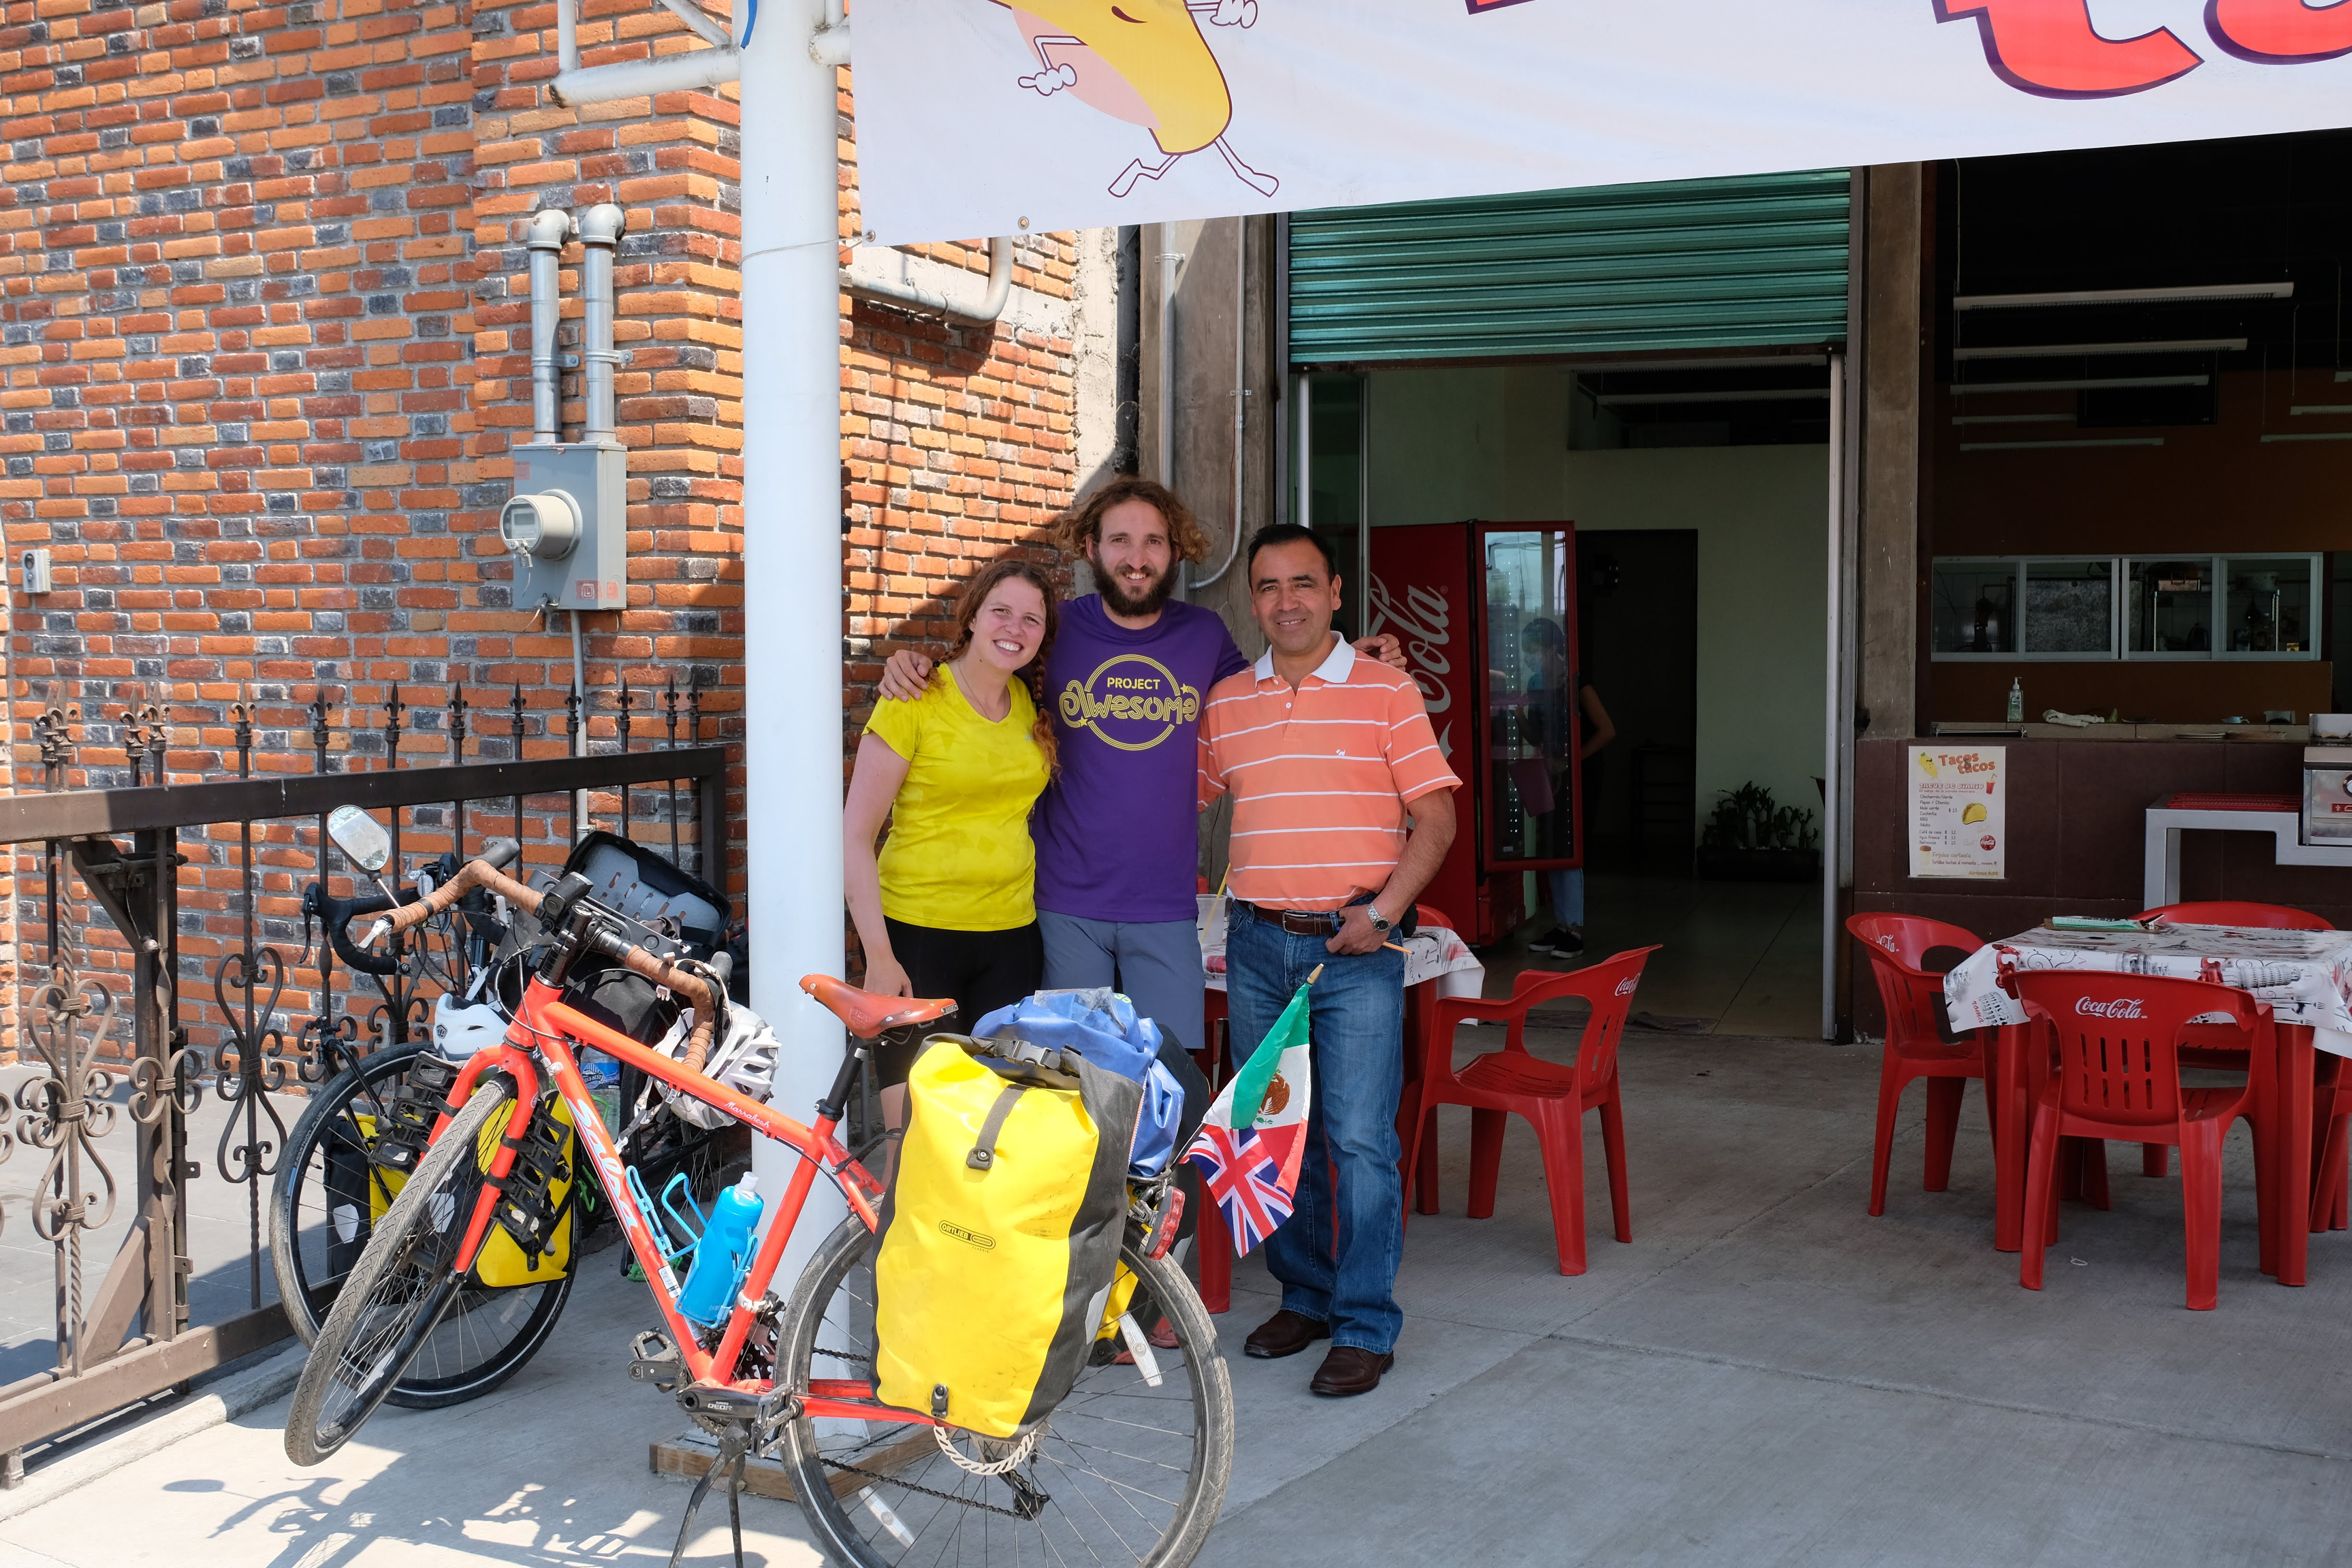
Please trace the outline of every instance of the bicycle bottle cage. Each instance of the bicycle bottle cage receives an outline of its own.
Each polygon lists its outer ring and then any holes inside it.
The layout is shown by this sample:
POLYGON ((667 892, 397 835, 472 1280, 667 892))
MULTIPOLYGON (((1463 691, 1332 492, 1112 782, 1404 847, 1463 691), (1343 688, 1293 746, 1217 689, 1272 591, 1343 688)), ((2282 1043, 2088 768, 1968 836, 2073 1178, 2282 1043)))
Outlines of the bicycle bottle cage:
POLYGON ((427 1053, 417 1056, 403 1085, 383 1106, 369 1156, 379 1167, 405 1173, 413 1172, 426 1148, 436 1119, 444 1113, 454 1114, 458 1108, 448 1103, 448 1096, 455 1087, 461 1068, 427 1053))
POLYGON ((520 1142, 496 1211, 497 1221, 520 1247, 530 1268, 535 1271, 568 1202, 553 1191, 556 1184, 568 1182, 571 1174, 564 1147, 569 1131, 554 1121, 553 1110, 559 1100, 552 1093, 542 1097, 520 1142))

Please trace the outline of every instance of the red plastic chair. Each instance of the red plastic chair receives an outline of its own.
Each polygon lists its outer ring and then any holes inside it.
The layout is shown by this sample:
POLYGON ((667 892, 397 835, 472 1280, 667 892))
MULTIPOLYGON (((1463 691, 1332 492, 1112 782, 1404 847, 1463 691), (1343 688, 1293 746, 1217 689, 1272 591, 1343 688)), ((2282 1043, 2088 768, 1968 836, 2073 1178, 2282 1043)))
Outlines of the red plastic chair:
POLYGON ((1630 1243, 1632 1232, 1618 1063, 1618 1044, 1644 963, 1655 946, 1624 952, 1582 970, 1566 973, 1531 970, 1518 974, 1509 1000, 1441 999, 1421 1067, 1421 1108, 1405 1159, 1408 1187, 1423 1156, 1424 1131, 1438 1105, 1463 1104, 1474 1113, 1468 1215, 1480 1219, 1493 1215, 1507 1115, 1525 1118, 1537 1131, 1552 1208, 1559 1269, 1563 1275, 1580 1275, 1586 1268, 1583 1117, 1599 1110, 1617 1240, 1630 1243), (1574 1065, 1560 1065, 1537 1058, 1525 1049, 1527 1014, 1536 1004, 1564 997, 1580 997, 1591 1005, 1574 1065), (1504 1049, 1482 1055, 1457 1073, 1453 1065, 1452 1041, 1458 1024, 1471 1018, 1496 1020, 1508 1026, 1504 1049))
MULTIPOLYGON (((1924 1192, 1947 1191, 1962 1098, 1967 1080, 1989 1081, 1993 1048, 1991 1031, 1979 1031, 1976 1037, 1957 1045, 1942 1036, 1944 975, 1925 970, 1924 960, 1933 948, 1952 948, 1966 955, 1983 946, 1983 940, 1963 928, 1917 917, 1881 913, 1851 915, 1845 924, 1869 958, 1886 1016, 1868 1213, 1884 1215, 1895 1127, 1902 1091, 1915 1079, 1928 1079, 1924 1192)), ((1996 1119, 1997 1096, 1986 1093, 1988 1122, 1996 1119)))
MULTIPOLYGON (((2335 929, 2326 919, 2292 907, 2241 901, 2181 902, 2142 911, 2137 918, 2143 921, 2160 920, 2176 924, 2231 926, 2253 929, 2326 931, 2335 929)), ((2185 1039, 2180 1061, 2184 1067, 2242 1071, 2247 1066, 2243 1042, 2228 1026, 2192 1026, 2185 1039)), ((2143 1148, 2143 1174, 2160 1178, 2168 1173, 2168 1147, 2151 1143, 2143 1148)), ((2321 1150, 2326 1136, 2324 1127, 2315 1127, 2314 1150, 2321 1150)), ((2315 1098, 2324 1116, 2328 1114, 2325 1089, 2315 1098)), ((2315 1181, 2322 1163, 2315 1159, 2315 1181)), ((2336 1186, 2344 1185, 2339 1170, 2336 1186)))
POLYGON ((2180 1146, 2187 1260, 2187 1307, 2210 1310, 2218 1304, 2222 1141, 2231 1122, 2249 1114, 2254 1093, 2252 1085, 2185 1089, 2179 1079, 2179 1050, 2192 1017, 2227 1014, 2252 1049, 2254 1030, 2269 1028, 2269 1010, 2242 990, 2200 981, 2105 972, 2027 970, 2012 975, 2011 986, 2030 1016, 2041 1018, 2057 1037, 2056 1060, 2037 1084, 2025 1198, 2021 1285, 2042 1289, 2046 1248, 2054 1237, 2057 1166, 2061 1138, 2111 1139, 2180 1146))

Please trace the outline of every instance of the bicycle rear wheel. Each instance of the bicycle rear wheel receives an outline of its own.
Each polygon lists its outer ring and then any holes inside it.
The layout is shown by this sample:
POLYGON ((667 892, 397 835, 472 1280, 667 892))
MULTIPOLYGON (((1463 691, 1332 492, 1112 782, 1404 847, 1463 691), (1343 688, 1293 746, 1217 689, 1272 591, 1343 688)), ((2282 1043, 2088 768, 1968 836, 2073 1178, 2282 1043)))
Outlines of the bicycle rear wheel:
MULTIPOLYGON (((305 1344, 311 1343, 371 1239, 380 1214, 385 1217, 401 1179, 377 1168, 372 1154, 388 1105, 425 1051, 421 1041, 378 1048, 319 1089, 291 1132, 273 1185, 270 1236, 274 1275, 288 1320, 305 1344)), ((503 1384, 544 1345, 566 1303, 579 1260, 551 1280, 501 1289, 465 1284, 455 1305, 385 1399, 407 1408, 436 1408, 479 1397, 503 1384)), ((578 1235, 583 1222, 577 1211, 564 1221, 578 1235)))
POLYGON ((485 1135, 494 1148, 513 1103, 513 1088, 502 1079, 488 1079, 480 1086, 425 1156, 375 1228, 321 1327, 294 1392, 285 1433, 286 1452, 298 1465, 316 1465, 338 1450, 385 1399, 460 1297, 466 1279, 453 1266, 486 1182, 485 1135))
MULTIPOLYGON (((1155 1367, 1111 1363, 1090 1365, 1051 1416, 1033 1454, 1006 1476, 972 1476, 939 1451, 932 1428, 917 1423, 799 1418, 783 1429, 784 1460, 813 1530, 837 1562, 866 1568, 940 1562, 1099 1563, 1181 1568, 1196 1556, 1217 1516, 1230 1472, 1234 1419, 1230 1383, 1209 1316, 1183 1273, 1170 1259, 1148 1260, 1129 1245, 1120 1258, 1140 1279, 1129 1316, 1147 1328, 1163 1312, 1176 1331, 1178 1348, 1154 1351, 1155 1367)), ((777 1334, 778 1384, 805 1390, 813 1380, 871 1380, 876 1237, 853 1216, 835 1231, 805 1270, 777 1334)), ((955 1434, 966 1455, 989 1459, 1010 1448, 955 1434)))

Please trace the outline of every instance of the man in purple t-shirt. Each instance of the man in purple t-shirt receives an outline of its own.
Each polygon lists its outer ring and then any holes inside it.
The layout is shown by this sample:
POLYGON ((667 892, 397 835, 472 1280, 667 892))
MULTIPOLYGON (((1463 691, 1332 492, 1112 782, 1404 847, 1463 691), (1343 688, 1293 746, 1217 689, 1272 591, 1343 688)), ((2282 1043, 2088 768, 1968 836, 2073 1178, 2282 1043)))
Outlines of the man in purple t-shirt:
MULTIPOLYGON (((1056 542, 1089 563, 1100 592, 1066 602, 1047 663, 1046 700, 1055 713, 1060 772, 1040 801, 1031 825, 1037 849, 1036 902, 1045 953, 1045 984, 1054 989, 1116 985, 1183 1051, 1202 1044, 1204 976, 1197 934, 1197 731, 1205 695, 1217 681, 1249 667, 1222 619, 1213 610, 1171 599, 1182 563, 1206 559, 1208 538, 1181 500, 1154 481, 1129 476, 1115 479, 1057 520, 1056 542)), ((890 657, 878 693, 887 700, 919 697, 929 674, 929 661, 905 649, 890 657)), ((1395 638, 1385 636, 1357 645, 1368 655, 1402 665, 1395 638)))

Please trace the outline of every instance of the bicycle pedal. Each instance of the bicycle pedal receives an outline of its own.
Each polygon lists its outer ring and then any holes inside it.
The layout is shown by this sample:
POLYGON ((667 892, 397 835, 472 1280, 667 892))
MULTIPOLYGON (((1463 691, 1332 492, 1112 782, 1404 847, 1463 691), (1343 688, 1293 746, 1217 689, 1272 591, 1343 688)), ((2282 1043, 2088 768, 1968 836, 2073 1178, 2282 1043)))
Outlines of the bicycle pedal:
POLYGON ((632 1341, 632 1362, 627 1373, 631 1379, 653 1383, 662 1393, 675 1392, 685 1376, 684 1363, 676 1346, 665 1336, 657 1332, 647 1331, 637 1334, 632 1341))

